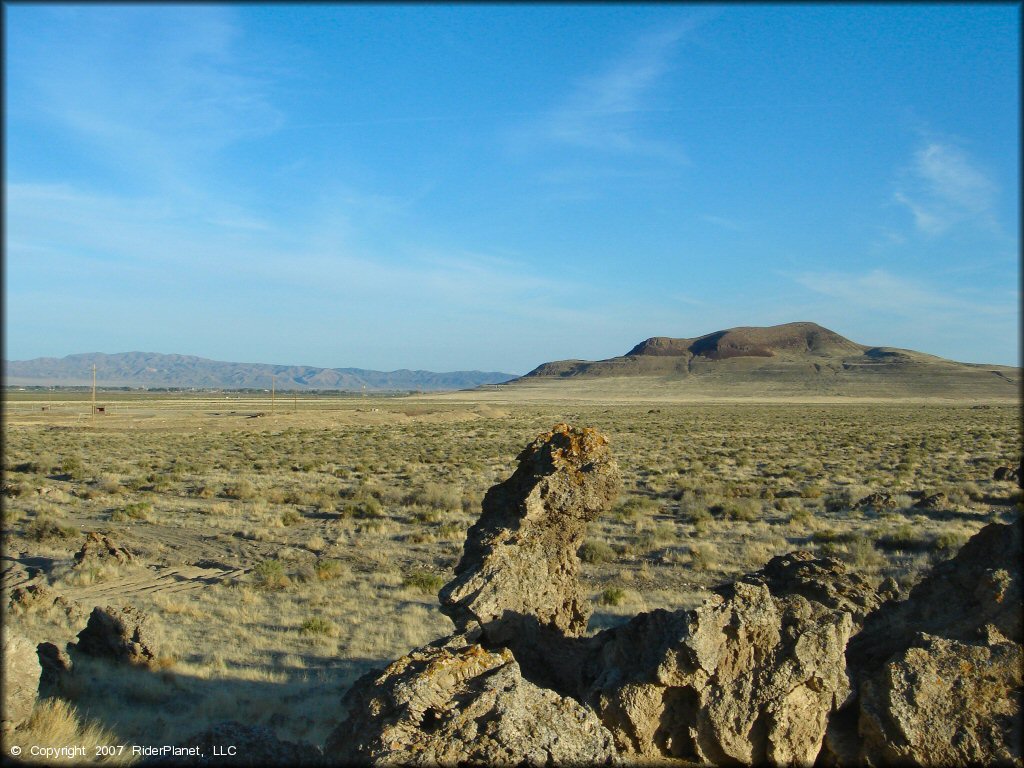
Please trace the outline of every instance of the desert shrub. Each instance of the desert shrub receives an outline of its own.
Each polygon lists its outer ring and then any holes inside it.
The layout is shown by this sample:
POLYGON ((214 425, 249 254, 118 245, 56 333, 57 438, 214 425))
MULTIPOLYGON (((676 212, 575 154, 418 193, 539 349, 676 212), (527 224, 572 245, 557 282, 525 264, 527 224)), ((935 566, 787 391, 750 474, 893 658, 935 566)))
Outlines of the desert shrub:
MULTIPOLYGON (((886 563, 885 558, 868 538, 858 538, 843 546, 842 550, 837 552, 836 556, 853 566, 860 569, 867 569, 880 567, 886 563)), ((824 546, 838 546, 835 542, 824 546)))
POLYGON ((948 531, 937 535, 933 541, 933 548, 938 551, 949 554, 950 556, 960 549, 966 541, 966 537, 959 533, 948 531))
POLYGON ((603 605, 613 606, 617 606, 624 602, 626 595, 625 590, 619 587, 608 587, 601 594, 599 602, 603 605))
POLYGON ((340 577, 344 572, 344 566, 340 561, 332 559, 319 559, 315 562, 314 567, 317 577, 321 580, 331 580, 340 577))
POLYGON ((112 756, 96 759, 97 748, 115 744, 119 741, 116 735, 99 724, 80 715, 74 706, 61 698, 52 697, 39 700, 27 721, 5 739, 5 751, 17 745, 27 757, 32 747, 57 749, 71 745, 83 747, 86 757, 80 761, 108 765, 129 765, 134 761, 129 748, 118 754, 116 748, 112 756))
POLYGON ((706 570, 715 568, 717 565, 717 559, 714 547, 708 544, 697 544, 690 547, 689 553, 691 560, 691 566, 696 570, 706 570))
POLYGON ((724 516, 730 519, 748 522, 753 522, 761 518, 763 508, 762 504, 759 500, 751 498, 739 498, 726 501, 722 506, 722 512, 724 516))
POLYGON ((282 512, 280 518, 283 525, 288 526, 297 524, 303 521, 303 517, 301 513, 294 509, 289 508, 282 512))
POLYGON ((854 541, 859 537, 854 531, 838 531, 834 529, 819 529, 813 533, 811 537, 813 541, 820 543, 846 543, 854 541))
POLYGON ((462 502, 462 495, 461 491, 450 486, 445 486, 435 482, 429 482, 410 496, 409 502, 427 507, 437 511, 459 509, 462 502))
POLYGON ((373 496, 367 495, 357 497, 350 500, 343 505, 341 513, 343 517, 354 517, 360 519, 380 519, 384 517, 384 513, 383 506, 379 500, 373 496))
POLYGON ((256 496, 256 490, 251 481, 245 478, 241 478, 226 485, 222 491, 222 495, 227 498, 238 500, 253 500, 256 496))
POLYGON ((125 490, 120 481, 116 476, 104 473, 96 483, 96 489, 106 494, 112 495, 123 494, 125 490))
POLYGON ((815 484, 810 484, 800 488, 800 494, 803 499, 816 499, 821 498, 824 494, 825 490, 821 485, 815 484))
POLYGON ((266 560, 257 564, 252 571, 257 584, 265 588, 276 589, 286 587, 291 583, 285 571, 283 563, 278 560, 266 560))
POLYGON ((442 518, 441 510, 434 508, 421 508, 415 510, 413 514, 414 519, 421 523, 428 524, 438 523, 442 518))
POLYGON ((111 519, 116 522, 123 522, 129 520, 149 520, 154 506, 148 502, 133 502, 120 509, 114 511, 111 515, 111 519))
POLYGON ((338 627, 331 621, 321 617, 311 617, 304 620, 301 624, 300 631, 305 634, 328 636, 335 636, 338 632, 338 627))
POLYGON ((931 548, 932 538, 918 534, 910 524, 904 524, 894 530, 879 537, 875 543, 877 547, 891 551, 919 551, 931 548))
POLYGON ((53 454, 47 453, 40 453, 30 460, 8 466, 7 469, 21 473, 46 475, 60 467, 60 462, 53 454))
POLYGON ((656 511, 660 508, 658 502, 650 498, 639 496, 633 496, 620 503, 613 507, 612 514, 620 520, 625 520, 634 518, 639 513, 651 513, 656 511))
POLYGON ((588 540, 580 547, 579 554, 580 559, 585 563, 596 564, 605 562, 614 559, 615 553, 611 546, 606 542, 599 540, 588 540))
POLYGON ((426 594, 434 594, 445 584, 444 579, 440 575, 424 571, 414 571, 403 578, 402 583, 404 587, 411 588, 426 594))
POLYGON ((80 532, 78 528, 58 521, 47 512, 36 516, 28 525, 26 529, 26 534, 29 538, 39 542, 56 539, 66 539, 79 536, 80 532))

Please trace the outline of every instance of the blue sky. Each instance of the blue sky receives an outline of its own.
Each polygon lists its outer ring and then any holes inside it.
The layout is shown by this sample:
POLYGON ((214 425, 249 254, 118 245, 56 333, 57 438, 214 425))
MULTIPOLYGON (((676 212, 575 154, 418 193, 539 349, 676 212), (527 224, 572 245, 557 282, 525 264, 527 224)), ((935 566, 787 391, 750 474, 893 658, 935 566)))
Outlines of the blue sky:
POLYGON ((733 326, 812 320, 864 344, 906 347, 964 361, 1019 365, 1019 7, 1015 5, 416 5, 7 5, 5 12, 5 356, 10 359, 140 350, 236 361, 369 368, 480 369, 524 373, 545 360, 614 357, 650 335, 695 336, 733 326))

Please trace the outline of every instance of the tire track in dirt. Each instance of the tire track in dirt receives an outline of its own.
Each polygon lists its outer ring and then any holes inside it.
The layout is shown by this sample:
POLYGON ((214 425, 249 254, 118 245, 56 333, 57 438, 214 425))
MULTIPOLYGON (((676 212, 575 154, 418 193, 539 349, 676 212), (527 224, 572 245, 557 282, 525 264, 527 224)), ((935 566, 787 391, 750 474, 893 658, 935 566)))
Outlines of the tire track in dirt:
POLYGON ((224 580, 240 577, 247 573, 247 569, 241 568, 227 570, 216 568, 201 568, 193 566, 168 567, 148 566, 145 573, 137 573, 121 579, 113 579, 96 584, 66 590, 63 595, 78 602, 93 602, 107 600, 114 598, 120 599, 129 598, 140 595, 173 594, 192 591, 223 582, 224 580))

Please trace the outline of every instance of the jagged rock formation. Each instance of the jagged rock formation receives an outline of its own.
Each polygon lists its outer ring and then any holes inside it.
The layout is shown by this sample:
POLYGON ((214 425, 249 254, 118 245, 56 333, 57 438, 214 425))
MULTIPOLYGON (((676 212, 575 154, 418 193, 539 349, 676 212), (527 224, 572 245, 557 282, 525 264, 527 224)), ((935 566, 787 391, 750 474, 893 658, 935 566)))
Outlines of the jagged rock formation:
POLYGON ((67 652, 50 642, 43 642, 38 644, 36 650, 41 672, 38 683, 39 691, 41 696, 50 696, 61 695, 65 690, 68 681, 73 673, 73 664, 67 652))
POLYGON ((1023 522, 1019 519, 1011 525, 991 523, 966 543, 955 557, 936 566, 901 602, 889 602, 868 617, 863 632, 851 641, 846 657, 859 694, 830 727, 829 748, 831 762, 848 765, 906 763, 942 766, 1021 762, 1022 672, 1022 594, 1020 564, 1023 522))
POLYGON ((40 675, 40 667, 33 644, 23 636, 13 631, 5 631, 3 637, 3 689, 2 728, 5 732, 14 729, 28 718, 32 711, 37 699, 40 675))
POLYGON ((1008 641, 989 625, 988 636, 970 644, 921 633, 913 646, 897 654, 861 685, 859 731, 862 742, 861 759, 873 765, 911 764, 926 766, 1020 765, 1021 747, 1021 692, 1023 656, 1021 644, 1008 641))
POLYGON ((119 608, 111 606, 104 608, 96 606, 90 615, 87 625, 78 635, 78 643, 68 647, 78 652, 91 656, 110 659, 120 663, 148 664, 158 656, 158 642, 149 630, 146 615, 134 607, 119 608))
POLYGON ((454 579, 439 592, 442 607, 458 631, 361 678, 345 697, 349 715, 327 742, 326 759, 375 765, 542 765, 684 761, 711 764, 981 764, 1020 761, 1021 661, 1020 521, 1012 527, 992 524, 971 540, 954 560, 940 565, 901 602, 891 579, 877 590, 838 561, 798 552, 774 558, 763 568, 719 589, 694 611, 652 611, 590 637, 583 636, 589 612, 577 581, 579 547, 586 525, 616 497, 620 478, 606 440, 596 432, 560 425, 536 439, 521 453, 515 474, 487 492, 480 520, 470 530, 454 579))
POLYGON ((119 546, 107 536, 94 532, 90 532, 79 551, 74 555, 75 567, 95 565, 101 565, 107 562, 115 562, 120 565, 128 564, 134 561, 134 557, 127 549, 119 546))
POLYGON ((715 595, 695 611, 656 611, 638 616, 629 623, 593 637, 596 652, 584 667, 598 674, 584 694, 613 733, 620 751, 646 758, 673 757, 711 763, 812 765, 820 749, 829 713, 841 705, 850 693, 844 662, 846 642, 880 600, 873 588, 834 559, 815 560, 809 553, 799 552, 774 558, 762 570, 717 589, 715 595))
POLYGON ((591 610, 578 585, 579 551, 587 525, 618 496, 622 481, 606 439, 591 429, 574 429, 563 423, 535 439, 518 457, 518 467, 509 479, 489 489, 483 501, 481 518, 468 531, 461 561, 455 569, 456 578, 440 591, 441 608, 462 632, 473 622, 480 623, 488 640, 500 643, 535 625, 552 629, 571 637, 584 632, 591 610))
POLYGON ((536 765, 609 765, 615 752, 611 736, 594 713, 572 699, 537 686, 524 679, 512 653, 505 647, 492 652, 462 635, 447 639, 443 645, 418 649, 388 666, 382 673, 373 673, 356 684, 345 701, 353 715, 334 732, 326 747, 326 754, 343 762, 367 762, 377 765, 451 766, 470 764, 499 766, 536 765))

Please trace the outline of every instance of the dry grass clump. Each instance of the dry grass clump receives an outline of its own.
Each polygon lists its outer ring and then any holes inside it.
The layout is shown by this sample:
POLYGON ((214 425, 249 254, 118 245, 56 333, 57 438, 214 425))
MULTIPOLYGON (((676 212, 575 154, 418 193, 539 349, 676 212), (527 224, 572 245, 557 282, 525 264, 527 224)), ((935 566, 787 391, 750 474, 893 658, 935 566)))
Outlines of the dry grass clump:
POLYGON ((48 698, 39 701, 27 721, 5 738, 5 752, 9 754, 12 747, 18 746, 21 751, 20 761, 37 765, 79 765, 83 764, 128 765, 138 761, 138 757, 133 757, 129 746, 118 750, 118 744, 123 744, 112 731, 87 718, 83 718, 72 704, 60 698, 48 698), (38 755, 31 754, 34 749, 38 755))

